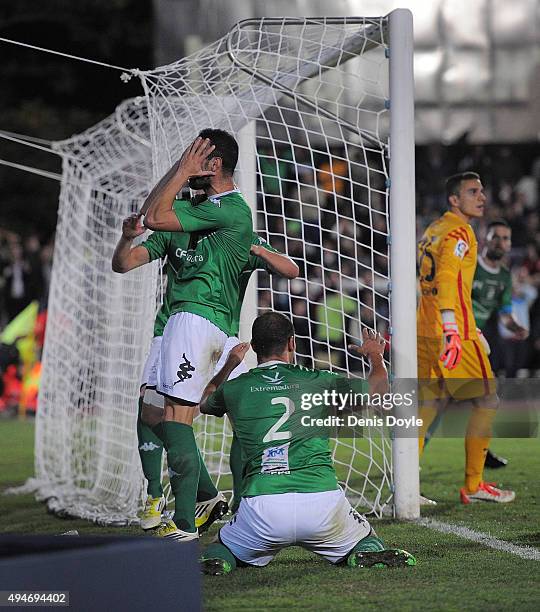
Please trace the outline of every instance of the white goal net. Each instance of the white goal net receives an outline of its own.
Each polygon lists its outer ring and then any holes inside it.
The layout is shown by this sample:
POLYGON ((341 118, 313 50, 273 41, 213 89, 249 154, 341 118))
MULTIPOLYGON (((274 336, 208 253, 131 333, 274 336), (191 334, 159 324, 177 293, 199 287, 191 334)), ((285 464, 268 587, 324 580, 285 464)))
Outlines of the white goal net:
MULTIPOLYGON (((141 74, 147 96, 155 181, 167 171, 202 128, 223 128, 239 137, 241 147, 237 181, 254 210, 254 227, 270 244, 296 260, 302 272, 292 283, 260 272, 251 317, 269 307, 292 316, 297 333, 298 363, 365 377, 365 364, 349 355, 346 344, 359 341, 362 326, 389 333, 388 167, 387 162, 389 85, 387 19, 315 19, 265 19, 240 22, 226 37, 181 61, 141 74)), ((358 507, 379 513, 392 494, 391 442, 383 428, 366 427, 361 437, 335 440, 334 451, 339 477, 348 496, 358 507)), ((200 417, 195 424, 199 444, 220 488, 228 488, 228 449, 230 438, 226 423, 211 417, 200 417)), ((251 309, 247 295, 245 309, 251 309)))
POLYGON ((151 185, 151 156, 146 105, 143 99, 124 102, 113 115, 81 134, 55 144, 55 149, 62 155, 63 167, 39 401, 36 419, 35 478, 27 484, 27 489, 36 489, 38 497, 47 501, 49 509, 60 514, 77 516, 99 522, 124 524, 135 520, 142 493, 142 473, 138 457, 136 433, 137 401, 142 364, 151 338, 156 305, 157 263, 127 275, 113 274, 111 260, 123 218, 138 210, 151 185))
MULTIPOLYGON (((159 283, 157 263, 121 276, 112 273, 110 263, 123 218, 140 206, 151 185, 167 171, 202 128, 225 128, 239 138, 241 151, 236 180, 253 209, 255 230, 272 245, 296 260, 301 276, 291 282, 260 272, 244 303, 242 340, 249 339, 249 327, 257 313, 270 308, 289 314, 295 324, 299 363, 356 376, 366 376, 366 364, 350 355, 346 344, 359 341, 362 325, 391 336, 389 208, 389 83, 388 18, 268 19, 240 22, 225 38, 174 64, 139 73, 146 96, 143 104, 130 100, 119 107, 117 113, 85 133, 59 144, 64 166, 36 438, 36 478, 31 484, 54 510, 106 523, 135 522, 143 490, 136 441, 137 400, 140 374, 152 332, 159 283)), ((334 456, 341 484, 355 507, 381 515, 393 494, 392 442, 384 427, 366 427, 360 436, 334 440, 334 456)), ((228 458, 231 436, 226 420, 200 416, 195 423, 197 440, 219 489, 231 489, 228 458)))

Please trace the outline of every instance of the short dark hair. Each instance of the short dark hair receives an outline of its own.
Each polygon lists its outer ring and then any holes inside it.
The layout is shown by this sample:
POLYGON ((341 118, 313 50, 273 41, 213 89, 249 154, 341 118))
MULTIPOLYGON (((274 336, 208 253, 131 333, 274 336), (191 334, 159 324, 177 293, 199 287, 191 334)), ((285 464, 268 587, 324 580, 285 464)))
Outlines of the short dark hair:
POLYGON ((459 196, 459 193, 462 181, 469 180, 480 180, 479 174, 475 172, 467 171, 450 176, 446 179, 445 188, 447 200, 453 195, 459 196))
POLYGON ((204 139, 208 138, 215 147, 208 159, 219 157, 222 159, 222 169, 225 174, 232 175, 236 167, 238 161, 239 151, 238 143, 232 135, 224 130, 207 128, 203 130, 199 133, 199 137, 204 139))
POLYGON ((291 320, 283 314, 272 311, 268 311, 256 318, 252 327, 252 347, 258 357, 265 356, 278 355, 284 351, 290 338, 294 336, 294 328, 291 320))
POLYGON ((507 221, 503 219, 497 219, 490 222, 487 227, 487 232, 485 233, 489 234, 489 233, 493 228, 501 226, 506 228, 511 229, 511 227, 507 221))

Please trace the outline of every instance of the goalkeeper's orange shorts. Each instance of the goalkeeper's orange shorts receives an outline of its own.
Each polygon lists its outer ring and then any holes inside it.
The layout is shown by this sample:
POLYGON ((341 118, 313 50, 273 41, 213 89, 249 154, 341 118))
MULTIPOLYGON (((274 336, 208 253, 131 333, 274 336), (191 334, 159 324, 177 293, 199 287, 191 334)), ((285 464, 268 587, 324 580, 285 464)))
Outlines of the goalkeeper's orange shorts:
POLYGON ((464 400, 487 396, 496 393, 496 382, 486 353, 479 340, 462 340, 462 357, 460 362, 454 369, 448 370, 439 359, 442 349, 442 338, 418 337, 417 344, 419 395, 420 400, 427 400, 448 397, 458 400, 464 400))

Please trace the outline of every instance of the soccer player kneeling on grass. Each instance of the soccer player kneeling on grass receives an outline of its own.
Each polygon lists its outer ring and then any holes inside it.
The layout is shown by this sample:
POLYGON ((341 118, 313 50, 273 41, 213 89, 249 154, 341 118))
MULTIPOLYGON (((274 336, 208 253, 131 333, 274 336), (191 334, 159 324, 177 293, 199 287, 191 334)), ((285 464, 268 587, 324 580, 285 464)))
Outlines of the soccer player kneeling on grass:
MULTIPOLYGON (((319 429, 312 434, 302 433, 302 417, 307 414, 312 418, 327 416, 326 406, 312 406, 308 413, 300 409, 303 395, 308 391, 331 391, 349 380, 329 372, 309 369, 292 364, 295 349, 294 330, 290 320, 277 312, 267 312, 256 319, 253 325, 251 344, 257 356, 257 367, 229 382, 224 382, 249 349, 249 343, 243 343, 233 348, 224 366, 206 387, 200 406, 201 412, 218 416, 228 415, 241 446, 244 475, 242 498, 238 512, 220 531, 218 541, 210 545, 202 555, 201 566, 204 573, 216 575, 227 573, 238 566, 267 566, 280 550, 288 546, 297 545, 321 555, 333 564, 341 563, 356 567, 416 565, 414 557, 405 551, 385 548, 366 519, 352 508, 339 486, 332 460, 327 433, 319 429)), ((369 391, 376 392, 387 389, 387 374, 383 359, 384 341, 380 336, 365 330, 363 346, 354 349, 370 361, 369 391)), ((357 380, 358 386, 367 391, 366 382, 357 380)))

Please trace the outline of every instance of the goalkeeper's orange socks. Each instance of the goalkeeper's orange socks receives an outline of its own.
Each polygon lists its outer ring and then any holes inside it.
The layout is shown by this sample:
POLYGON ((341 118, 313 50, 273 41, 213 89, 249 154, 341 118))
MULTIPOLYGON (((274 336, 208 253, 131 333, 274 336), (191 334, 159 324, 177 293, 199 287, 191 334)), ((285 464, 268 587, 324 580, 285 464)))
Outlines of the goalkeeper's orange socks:
POLYGON ((160 498, 163 494, 161 479, 162 456, 163 450, 163 442, 152 429, 141 420, 142 398, 140 398, 137 422, 138 450, 144 475, 148 482, 147 491, 148 495, 153 498, 160 498))
POLYGON ((472 412, 468 425, 465 441, 466 460, 465 473, 465 487, 467 492, 472 493, 476 492, 483 479, 483 473, 486 455, 491 438, 491 425, 496 414, 494 409, 475 407, 472 412))
POLYGON ((201 462, 192 427, 188 425, 167 420, 163 424, 171 488, 175 501, 175 512, 173 518, 174 523, 179 530, 192 533, 196 532, 195 521, 195 510, 201 462))

